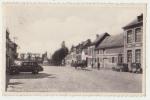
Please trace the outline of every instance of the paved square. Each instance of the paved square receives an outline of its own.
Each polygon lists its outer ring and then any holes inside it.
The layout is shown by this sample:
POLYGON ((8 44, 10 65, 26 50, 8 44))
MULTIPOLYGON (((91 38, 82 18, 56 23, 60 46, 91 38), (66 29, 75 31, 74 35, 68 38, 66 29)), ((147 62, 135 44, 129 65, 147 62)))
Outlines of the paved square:
POLYGON ((8 76, 10 79, 8 85, 7 91, 12 92, 59 92, 117 92, 122 93, 120 92, 135 93, 141 93, 142 91, 142 74, 138 74, 126 72, 118 72, 110 70, 100 70, 88 68, 84 70, 78 69, 77 70, 73 67, 65 67, 47 66, 43 66, 44 70, 44 71, 36 75, 34 75, 31 73, 21 73, 18 75, 8 76))

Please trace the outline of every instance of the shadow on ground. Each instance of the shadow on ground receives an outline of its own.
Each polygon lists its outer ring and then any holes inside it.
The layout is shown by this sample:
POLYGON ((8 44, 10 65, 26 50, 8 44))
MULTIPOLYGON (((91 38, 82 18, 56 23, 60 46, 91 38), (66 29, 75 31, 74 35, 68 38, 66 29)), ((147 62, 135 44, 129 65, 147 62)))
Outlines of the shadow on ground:
POLYGON ((22 84, 24 83, 18 82, 14 82, 12 83, 8 83, 8 85, 17 85, 22 84))
POLYGON ((87 71, 91 71, 93 70, 87 69, 83 69, 82 70, 87 71))
POLYGON ((47 78, 56 78, 55 74, 39 73, 39 74, 25 73, 19 73, 21 74, 13 75, 9 75, 10 79, 34 79, 47 78))
POLYGON ((75 70, 79 70, 88 71, 92 71, 92 70, 84 68, 78 68, 75 70))

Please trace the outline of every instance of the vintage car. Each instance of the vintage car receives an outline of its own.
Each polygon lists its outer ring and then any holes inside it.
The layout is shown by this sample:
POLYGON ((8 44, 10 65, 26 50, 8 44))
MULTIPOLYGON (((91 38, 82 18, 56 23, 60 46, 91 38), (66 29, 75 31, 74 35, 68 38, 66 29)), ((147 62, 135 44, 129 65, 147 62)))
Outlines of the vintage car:
POLYGON ((128 72, 128 65, 124 63, 119 63, 114 67, 112 67, 112 70, 117 71, 124 72, 128 72))
POLYGON ((139 63, 132 63, 131 66, 131 71, 129 72, 136 73, 142 73, 142 71, 141 64, 139 63))
POLYGON ((71 64, 71 66, 75 67, 77 69, 79 67, 82 69, 87 67, 87 62, 84 60, 80 61, 77 61, 71 64))
POLYGON ((9 70, 9 74, 19 74, 21 72, 32 72, 34 74, 38 74, 38 72, 43 71, 43 69, 37 62, 33 61, 23 61, 17 64, 13 64, 15 65, 10 66, 9 70))

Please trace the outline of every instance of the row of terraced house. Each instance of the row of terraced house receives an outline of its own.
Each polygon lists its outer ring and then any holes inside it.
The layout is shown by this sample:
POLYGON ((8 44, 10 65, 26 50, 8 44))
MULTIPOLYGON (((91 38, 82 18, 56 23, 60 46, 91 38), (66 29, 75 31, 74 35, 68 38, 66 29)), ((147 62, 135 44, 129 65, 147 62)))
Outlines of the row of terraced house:
POLYGON ((132 63, 141 63, 142 65, 142 59, 141 61, 142 55, 142 47, 143 25, 143 14, 137 16, 137 18, 122 28, 124 32, 116 35, 112 35, 108 33, 107 32, 100 35, 96 34, 96 38, 93 42, 89 39, 85 41, 82 42, 76 46, 72 46, 72 47, 69 53, 66 57, 65 59, 66 63, 66 65, 70 65, 76 61, 85 60, 87 61, 87 66, 90 67, 96 67, 96 63, 100 63, 100 67, 107 68, 111 68, 119 63, 127 63, 125 64, 132 63))

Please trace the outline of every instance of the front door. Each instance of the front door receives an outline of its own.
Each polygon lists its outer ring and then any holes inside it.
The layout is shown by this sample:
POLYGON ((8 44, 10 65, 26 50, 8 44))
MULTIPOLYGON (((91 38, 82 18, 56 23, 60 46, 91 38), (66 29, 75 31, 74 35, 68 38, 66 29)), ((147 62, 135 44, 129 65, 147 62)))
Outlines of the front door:
POLYGON ((104 58, 103 61, 103 67, 106 68, 108 67, 108 58, 104 58))

